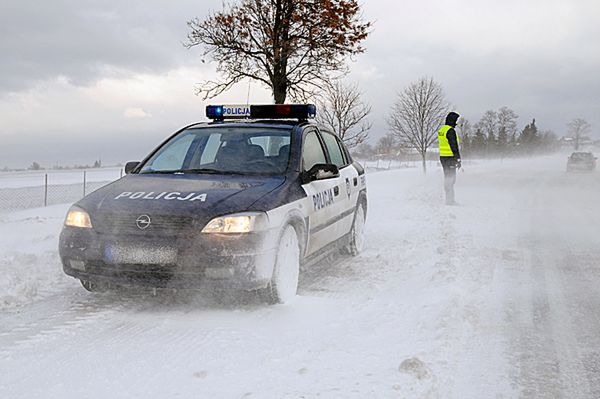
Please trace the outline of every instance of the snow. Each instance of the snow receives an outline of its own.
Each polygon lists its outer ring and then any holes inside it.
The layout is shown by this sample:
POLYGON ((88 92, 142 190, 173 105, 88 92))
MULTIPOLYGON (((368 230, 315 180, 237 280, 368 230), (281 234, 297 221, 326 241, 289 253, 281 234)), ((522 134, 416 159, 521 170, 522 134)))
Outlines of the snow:
POLYGON ((566 156, 469 163, 459 172, 456 190, 460 207, 443 206, 441 169, 433 167, 425 178, 417 167, 368 174, 369 204, 366 228, 366 249, 360 256, 328 260, 301 272, 299 297, 288 305, 266 306, 250 295, 235 298, 197 294, 158 294, 126 292, 91 295, 61 272, 56 248, 58 235, 67 206, 56 206, 2 215, 0 224, 0 398, 153 398, 176 397, 236 398, 478 398, 549 397, 594 398, 600 397, 600 320, 596 314, 600 300, 600 251, 599 174, 565 174, 566 156))
POLYGON ((20 305, 29 303, 35 299, 41 299, 64 288, 66 280, 61 268, 57 250, 58 244, 58 237, 69 205, 57 205, 53 206, 0 215, 0 292, 0 311, 20 305))

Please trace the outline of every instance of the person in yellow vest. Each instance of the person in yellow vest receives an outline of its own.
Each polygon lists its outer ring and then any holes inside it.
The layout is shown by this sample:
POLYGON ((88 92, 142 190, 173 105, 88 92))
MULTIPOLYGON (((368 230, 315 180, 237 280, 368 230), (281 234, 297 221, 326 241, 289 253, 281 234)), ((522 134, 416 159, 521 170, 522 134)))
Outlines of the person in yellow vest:
POLYGON ((459 148, 459 138, 455 129, 460 114, 451 111, 446 118, 445 124, 438 130, 438 136, 440 155, 440 160, 444 173, 444 186, 447 205, 456 205, 454 187, 456 180, 456 172, 461 166, 461 160, 459 148))

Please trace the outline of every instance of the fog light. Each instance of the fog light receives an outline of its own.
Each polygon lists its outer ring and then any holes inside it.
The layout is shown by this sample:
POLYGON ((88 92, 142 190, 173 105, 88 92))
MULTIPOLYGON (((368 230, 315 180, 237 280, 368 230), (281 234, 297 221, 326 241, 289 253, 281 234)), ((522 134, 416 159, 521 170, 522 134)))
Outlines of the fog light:
POLYGON ((83 271, 85 271, 85 262, 80 260, 70 260, 69 262, 72 269, 83 271))

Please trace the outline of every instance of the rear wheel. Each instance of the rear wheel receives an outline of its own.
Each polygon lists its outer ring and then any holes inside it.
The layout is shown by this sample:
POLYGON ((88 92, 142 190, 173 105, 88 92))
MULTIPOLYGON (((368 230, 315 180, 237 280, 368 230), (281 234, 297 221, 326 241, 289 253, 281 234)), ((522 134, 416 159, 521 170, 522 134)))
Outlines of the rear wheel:
POLYGON ((359 254, 363 250, 364 246, 364 235, 365 215, 363 206, 359 204, 355 212, 354 222, 352 226, 351 233, 350 243, 348 244, 347 251, 350 255, 355 256, 359 254))
POLYGON ((296 296, 299 276, 300 250, 298 238, 296 231, 290 224, 283 231, 279 243, 274 268, 273 275, 268 285, 264 290, 265 299, 271 304, 286 303, 290 301, 296 296))

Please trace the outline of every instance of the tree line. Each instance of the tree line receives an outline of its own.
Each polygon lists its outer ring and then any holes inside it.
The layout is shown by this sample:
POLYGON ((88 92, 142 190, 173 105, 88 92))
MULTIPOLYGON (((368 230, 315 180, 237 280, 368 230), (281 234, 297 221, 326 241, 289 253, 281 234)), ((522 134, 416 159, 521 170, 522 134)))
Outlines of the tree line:
POLYGON ((546 153, 556 150, 559 146, 558 136, 553 131, 539 129, 534 118, 519 131, 517 127, 518 115, 511 109, 505 106, 496 111, 491 110, 486 111, 478 122, 471 126, 470 122, 466 118, 460 122, 459 129, 461 136, 461 156, 469 158, 501 158, 513 156, 546 153))

